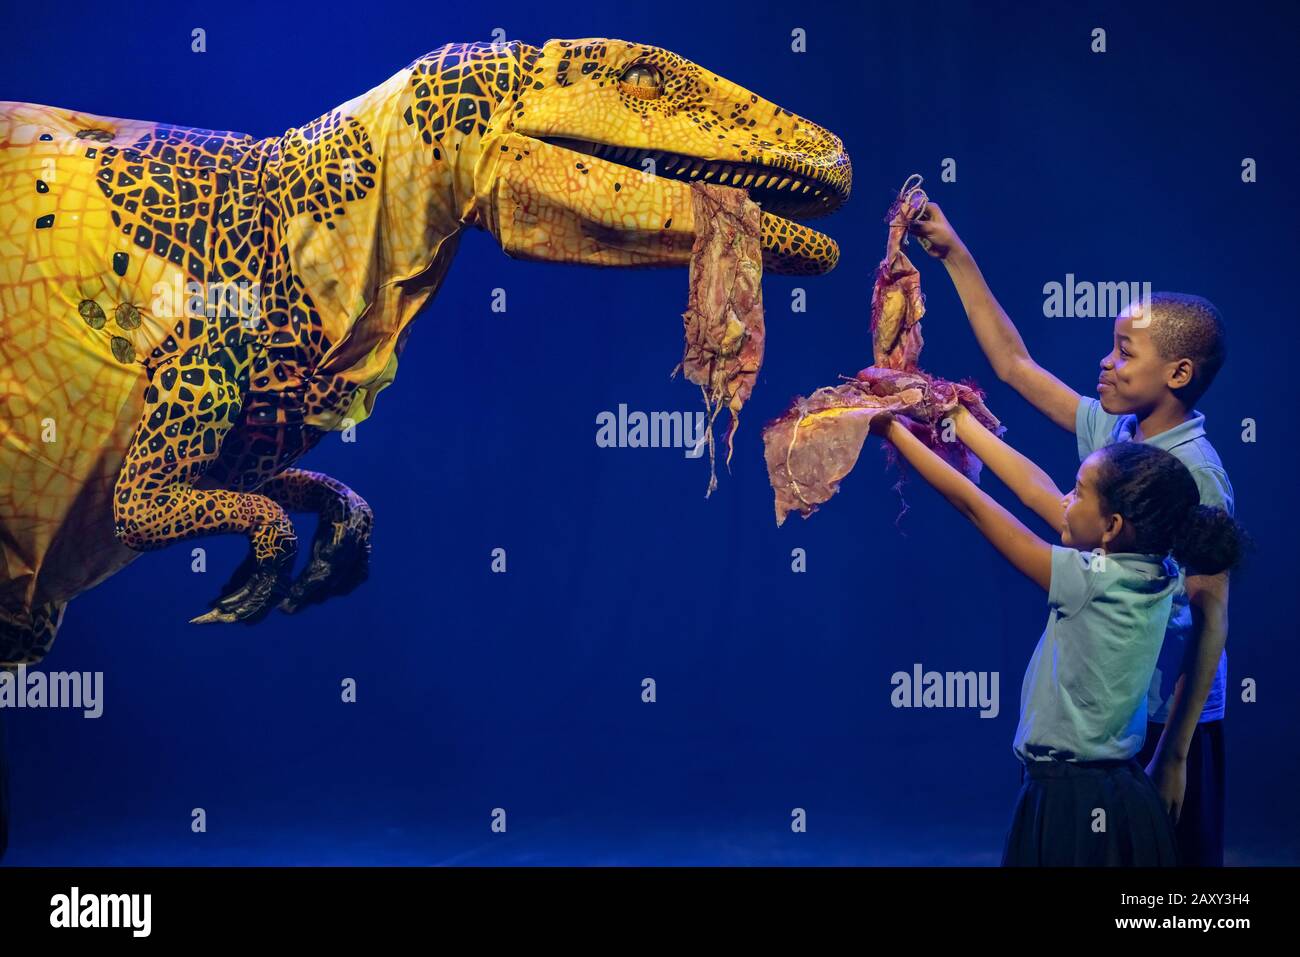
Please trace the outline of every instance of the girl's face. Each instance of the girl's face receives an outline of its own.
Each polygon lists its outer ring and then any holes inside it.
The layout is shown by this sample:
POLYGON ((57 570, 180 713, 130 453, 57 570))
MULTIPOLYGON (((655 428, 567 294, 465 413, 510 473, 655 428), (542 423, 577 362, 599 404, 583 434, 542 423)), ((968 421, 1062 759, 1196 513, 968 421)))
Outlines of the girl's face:
POLYGON ((1064 519, 1062 533, 1062 544, 1081 550, 1091 550, 1105 547, 1117 536, 1122 520, 1117 514, 1109 513, 1097 489, 1098 457, 1100 453, 1095 452, 1082 463, 1077 473, 1075 487, 1064 497, 1064 519))

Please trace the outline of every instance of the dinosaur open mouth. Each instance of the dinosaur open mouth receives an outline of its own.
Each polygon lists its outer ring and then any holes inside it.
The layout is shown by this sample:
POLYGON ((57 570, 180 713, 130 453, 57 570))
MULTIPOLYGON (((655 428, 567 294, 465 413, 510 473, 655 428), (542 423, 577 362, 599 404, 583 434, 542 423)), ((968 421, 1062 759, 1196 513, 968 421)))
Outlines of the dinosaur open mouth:
POLYGON ((701 160, 664 150, 640 150, 560 137, 543 137, 546 143, 636 170, 652 169, 656 176, 688 182, 695 181, 740 187, 767 212, 784 218, 805 220, 837 211, 846 198, 843 190, 817 178, 815 173, 779 169, 757 163, 726 163, 722 161, 701 160), (646 166, 646 160, 653 160, 653 166, 646 166))
POLYGON ((816 173, 784 170, 759 164, 704 160, 666 151, 613 146, 560 137, 542 137, 544 141, 571 151, 583 153, 640 171, 651 168, 655 175, 688 182, 697 181, 741 188, 768 213, 790 219, 806 219, 829 214, 838 208, 847 198, 842 189, 817 178, 816 173), (653 161, 653 167, 646 167, 646 159, 653 161))
POLYGON ((669 151, 616 146, 572 138, 538 136, 547 144, 641 172, 650 172, 657 177, 689 183, 702 182, 742 189, 761 207, 765 216, 780 220, 780 230, 794 249, 830 251, 817 262, 809 261, 801 268, 791 268, 791 255, 782 254, 787 268, 775 268, 777 272, 823 272, 832 268, 838 256, 838 247, 829 237, 794 221, 828 215, 847 200, 847 190, 811 166, 792 171, 756 163, 711 161, 669 151))

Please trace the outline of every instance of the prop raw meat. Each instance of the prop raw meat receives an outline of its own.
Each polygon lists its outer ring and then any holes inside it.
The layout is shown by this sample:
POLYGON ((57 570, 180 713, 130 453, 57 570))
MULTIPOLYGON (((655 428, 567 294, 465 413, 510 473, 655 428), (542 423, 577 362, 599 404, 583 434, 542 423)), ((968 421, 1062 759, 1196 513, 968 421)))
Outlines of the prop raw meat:
POLYGON ((769 479, 774 490, 777 525, 782 524, 790 511, 797 510, 806 518, 836 493, 840 482, 856 464, 873 418, 884 410, 900 416, 918 437, 971 479, 978 480, 981 462, 942 425, 946 416, 961 404, 996 435, 1005 430, 983 404, 983 393, 974 386, 931 377, 916 367, 923 342, 920 325, 924 304, 917 271, 902 251, 909 224, 922 213, 927 201, 917 175, 908 180, 888 212, 889 233, 886 254, 878 268, 872 298, 873 365, 835 387, 823 387, 806 398, 799 398, 782 417, 768 424, 763 433, 769 479))
POLYGON ((920 289, 920 275, 902 251, 909 224, 924 211, 927 199, 920 187, 921 177, 910 177, 891 206, 886 218, 889 224, 886 255, 878 267, 871 303, 871 324, 875 367, 910 371, 916 369, 923 342, 919 322, 924 313, 924 301, 920 289))
POLYGON ((689 270, 688 310, 683 314, 685 329, 684 357, 673 373, 684 369, 687 378, 701 387, 708 416, 708 444, 710 460, 710 477, 706 498, 716 487, 715 454, 713 432, 714 420, 724 407, 730 410, 731 419, 726 438, 729 467, 739 411, 751 393, 763 358, 764 332, 761 288, 762 269, 761 208, 741 189, 697 182, 692 184, 693 211, 696 230, 689 270))

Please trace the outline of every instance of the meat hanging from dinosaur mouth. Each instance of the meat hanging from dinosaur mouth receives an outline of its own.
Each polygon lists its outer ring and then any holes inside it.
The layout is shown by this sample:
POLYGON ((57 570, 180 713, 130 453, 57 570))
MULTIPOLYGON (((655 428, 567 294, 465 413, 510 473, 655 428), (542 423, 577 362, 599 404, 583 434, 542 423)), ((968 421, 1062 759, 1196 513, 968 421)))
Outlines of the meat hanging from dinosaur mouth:
POLYGON ((923 343, 920 321, 925 309, 919 274, 902 250, 910 223, 923 213, 927 200, 916 174, 906 181, 885 217, 889 225, 886 253, 877 270, 871 303, 871 324, 874 364, 836 386, 827 386, 796 400, 786 413, 762 430, 769 481, 775 493, 776 520, 779 527, 792 510, 807 518, 838 491, 839 483, 855 466, 874 417, 884 411, 898 415, 923 442, 976 482, 982 463, 944 425, 945 418, 961 404, 996 435, 1005 430, 983 403, 984 393, 972 384, 951 382, 925 374, 916 366, 923 343))
POLYGON ((706 497, 717 487, 713 424, 724 407, 732 413, 726 436, 727 449, 726 462, 729 468, 740 411, 752 392, 763 358, 765 333, 762 300, 761 208, 741 189, 696 182, 691 185, 696 230, 689 270, 688 309, 683 313, 685 340, 683 359, 673 372, 684 370, 687 379, 701 387, 706 411, 710 474, 706 497))

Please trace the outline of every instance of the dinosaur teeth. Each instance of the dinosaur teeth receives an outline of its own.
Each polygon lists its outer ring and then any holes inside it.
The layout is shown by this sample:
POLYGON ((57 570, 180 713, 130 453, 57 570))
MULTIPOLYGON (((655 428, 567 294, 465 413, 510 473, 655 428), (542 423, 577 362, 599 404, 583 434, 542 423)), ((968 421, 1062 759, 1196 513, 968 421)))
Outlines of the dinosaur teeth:
POLYGON ((833 187, 813 179, 801 178, 766 169, 757 162, 736 163, 722 160, 710 161, 675 152, 568 139, 558 137, 550 142, 581 153, 586 153, 640 171, 652 172, 659 176, 688 182, 698 180, 748 190, 755 201, 783 216, 794 217, 807 213, 822 214, 837 205, 838 196, 833 187), (648 158, 653 165, 648 170, 645 162, 648 158), (790 199, 775 196, 778 191, 790 199))

